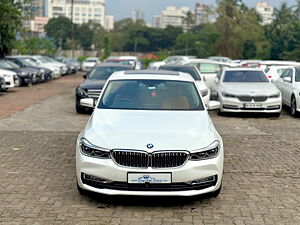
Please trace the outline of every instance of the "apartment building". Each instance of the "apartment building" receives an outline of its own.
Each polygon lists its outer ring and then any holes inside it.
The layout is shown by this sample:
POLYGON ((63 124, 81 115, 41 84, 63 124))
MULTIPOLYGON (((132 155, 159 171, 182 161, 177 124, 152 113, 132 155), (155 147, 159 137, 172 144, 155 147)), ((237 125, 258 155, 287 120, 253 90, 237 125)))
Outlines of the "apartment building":
MULTIPOLYGON (((105 0, 73 0, 73 22, 79 24, 86 23, 90 20, 100 24, 104 27, 105 21, 105 0)), ((66 17, 71 19, 72 15, 72 0, 48 0, 48 17, 51 18, 55 18, 61 16, 66 17)))
POLYGON ((272 23, 273 19, 274 11, 274 7, 270 6, 267 2, 258 2, 256 6, 256 12, 260 15, 262 20, 261 24, 263 25, 267 25, 272 23))

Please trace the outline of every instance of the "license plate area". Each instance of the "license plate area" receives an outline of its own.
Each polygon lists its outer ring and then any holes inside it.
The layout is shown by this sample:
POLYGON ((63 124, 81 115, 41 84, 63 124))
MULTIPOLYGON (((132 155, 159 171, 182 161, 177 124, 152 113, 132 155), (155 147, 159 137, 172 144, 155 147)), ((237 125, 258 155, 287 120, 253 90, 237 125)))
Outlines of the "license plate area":
POLYGON ((128 178, 127 180, 129 184, 144 184, 148 183, 155 184, 170 184, 172 181, 172 174, 170 173, 128 173, 127 178, 128 178))
POLYGON ((254 109, 258 108, 262 108, 262 104, 258 103, 245 103, 244 106, 244 108, 254 109))

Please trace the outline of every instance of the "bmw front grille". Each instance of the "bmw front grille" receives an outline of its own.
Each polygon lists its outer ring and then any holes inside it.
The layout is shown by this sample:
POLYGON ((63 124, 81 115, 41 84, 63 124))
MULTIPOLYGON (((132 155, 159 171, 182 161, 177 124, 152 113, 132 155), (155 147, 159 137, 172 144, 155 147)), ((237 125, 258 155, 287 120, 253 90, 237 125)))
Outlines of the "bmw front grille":
POLYGON ((112 158, 114 159, 115 163, 121 166, 136 168, 146 168, 150 167, 155 168, 170 168, 179 167, 185 164, 189 157, 189 153, 185 151, 160 151, 149 153, 143 151, 123 150, 112 150, 112 158))

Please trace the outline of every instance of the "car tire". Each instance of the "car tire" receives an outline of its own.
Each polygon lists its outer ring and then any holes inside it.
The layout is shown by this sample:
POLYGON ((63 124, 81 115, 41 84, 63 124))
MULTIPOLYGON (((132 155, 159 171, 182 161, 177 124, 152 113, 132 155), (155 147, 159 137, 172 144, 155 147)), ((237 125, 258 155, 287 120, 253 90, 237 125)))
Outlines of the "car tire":
POLYGON ((85 110, 87 109, 83 107, 76 103, 76 112, 79 114, 84 114, 88 111, 85 110))
POLYGON ((296 100, 294 96, 292 96, 291 103, 290 112, 291 116, 296 117, 300 116, 299 115, 299 113, 297 111, 297 104, 296 100))

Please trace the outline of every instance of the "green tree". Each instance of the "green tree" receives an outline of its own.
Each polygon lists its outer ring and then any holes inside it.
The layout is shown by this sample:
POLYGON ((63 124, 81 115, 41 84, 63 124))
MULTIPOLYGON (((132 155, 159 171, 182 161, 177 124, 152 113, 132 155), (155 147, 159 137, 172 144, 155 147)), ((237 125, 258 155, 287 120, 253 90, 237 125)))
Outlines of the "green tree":
POLYGON ((109 37, 106 35, 104 39, 104 53, 101 60, 103 60, 103 61, 110 56, 110 48, 109 37))
POLYGON ((50 55, 55 54, 55 45, 53 41, 48 39, 36 38, 27 38, 29 39, 21 40, 17 41, 16 48, 17 49, 19 53, 24 54, 34 55, 35 54, 45 54, 50 55))
POLYGON ((57 17, 59 18, 54 18, 50 19, 45 27, 45 30, 48 36, 53 39, 56 45, 57 46, 62 49, 68 49, 67 42, 67 40, 72 38, 72 24, 71 20, 65 17, 57 17))
POLYGON ((17 32, 21 30, 22 26, 22 21, 29 16, 30 16, 30 9, 29 4, 31 0, 16 1, 10 0, 1 0, 0 3, 0 57, 3 57, 10 52, 13 47, 14 43, 15 43, 17 32))

